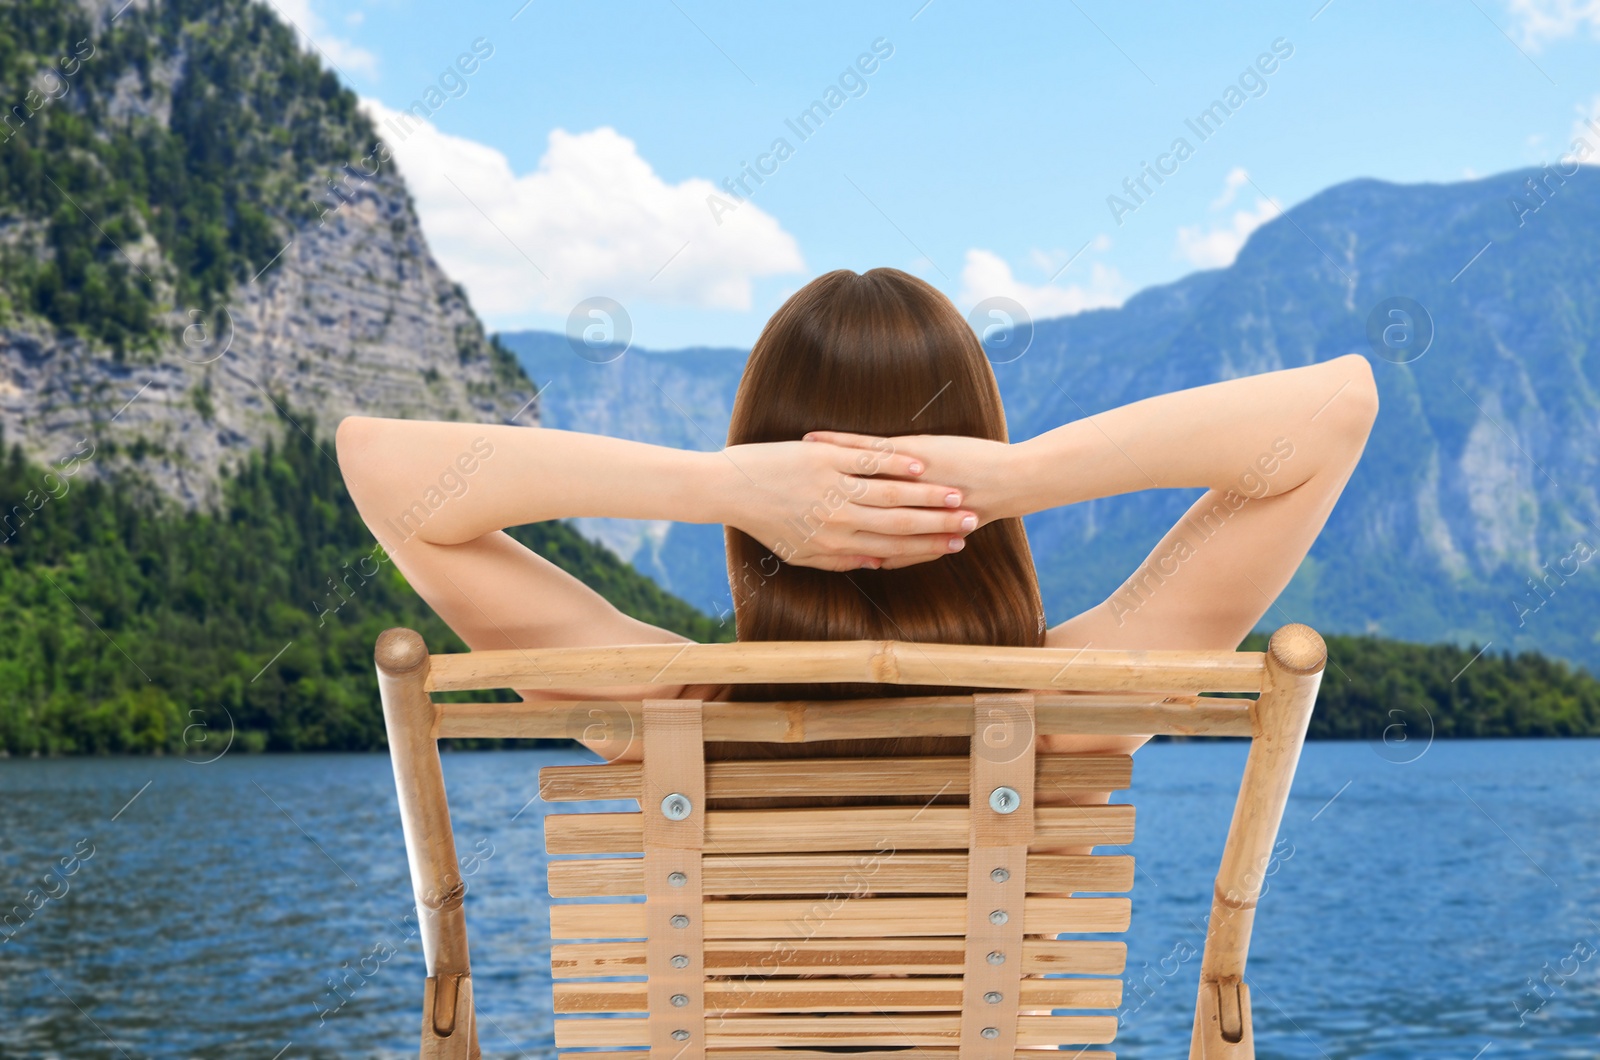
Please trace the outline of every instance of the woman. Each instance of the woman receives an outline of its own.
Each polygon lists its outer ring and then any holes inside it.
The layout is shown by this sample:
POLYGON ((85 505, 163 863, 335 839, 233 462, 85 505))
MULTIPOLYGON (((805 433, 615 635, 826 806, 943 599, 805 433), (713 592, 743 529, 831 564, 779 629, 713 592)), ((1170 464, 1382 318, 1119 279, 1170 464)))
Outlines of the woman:
MULTIPOLYGON (((1071 648, 1235 649, 1303 561, 1357 462, 1377 412, 1376 387, 1367 360, 1357 355, 1148 398, 1010 445, 996 381, 977 338, 952 303, 933 287, 903 271, 829 272, 797 291, 769 320, 746 362, 724 451, 704 454, 558 430, 349 417, 337 429, 339 461, 356 507, 409 582, 473 650, 682 642, 687 638, 626 616, 589 588, 506 535, 503 528, 546 519, 607 516, 724 524, 737 634, 740 640, 872 639, 1071 648), (1047 629, 1022 517, 1036 511, 1150 487, 1207 489, 1115 595, 1047 629)), ((860 685, 707 687, 665 683, 606 689, 605 698, 755 699, 964 693, 975 689, 860 685)), ((965 740, 909 738, 803 745, 710 745, 707 754, 965 754, 965 740)), ((1046 736, 1041 750, 1132 753, 1146 738, 1046 736)), ((588 689, 519 688, 527 700, 599 698, 588 689)), ((1038 803, 1106 802, 1110 795, 1038 791, 1038 803)), ((638 742, 589 744, 609 760, 636 757, 638 742)), ((741 800, 746 807, 790 800, 741 800)))
MULTIPOLYGON (((339 461, 355 506, 409 583, 473 650, 683 642, 687 638, 624 615, 595 592, 505 534, 504 527, 557 518, 612 517, 724 524, 739 640, 877 639, 1101 649, 1235 649, 1302 563, 1362 453, 1379 404, 1371 368, 1359 354, 1160 395, 1062 425, 1027 441, 1010 444, 996 382, 982 346, 954 305, 934 287, 898 269, 829 272, 797 291, 769 320, 751 352, 735 402, 727 449, 700 453, 549 428, 347 417, 336 431, 339 461), (1038 511, 1143 488, 1207 488, 1117 592, 1088 610, 1047 628, 1021 517, 1038 511)), ((925 694, 971 689, 858 685, 713 688, 657 683, 606 690, 603 699, 698 697, 708 699, 925 694)), ((1054 751, 1130 753, 1144 738, 1042 737, 1054 751)), ((526 700, 602 698, 591 690, 542 687, 517 690, 526 700)), ((637 754, 637 748, 593 743, 592 749, 611 759, 637 754)), ((944 748, 908 740, 892 753, 925 753, 944 748)), ((841 741, 834 753, 867 753, 841 741)))

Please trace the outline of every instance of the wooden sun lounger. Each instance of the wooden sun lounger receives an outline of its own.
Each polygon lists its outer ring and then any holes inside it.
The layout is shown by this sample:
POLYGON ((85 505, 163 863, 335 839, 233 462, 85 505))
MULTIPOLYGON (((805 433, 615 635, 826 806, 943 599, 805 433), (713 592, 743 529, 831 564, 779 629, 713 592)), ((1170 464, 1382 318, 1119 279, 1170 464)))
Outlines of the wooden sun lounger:
MULTIPOLYGON (((1126 804, 1035 805, 1035 792, 1104 792, 1129 786, 1130 756, 1040 754, 1030 734, 1233 736, 1252 740, 1216 882, 1200 976, 1190 1058, 1237 1060, 1255 1057, 1245 966, 1255 911, 1326 660, 1324 641, 1307 625, 1280 627, 1265 652, 1063 650, 866 641, 664 645, 430 654, 415 631, 390 628, 376 642, 378 676, 426 962, 421 1057, 479 1057, 460 875, 436 741, 442 737, 573 737, 593 717, 642 747, 642 762, 544 768, 540 794, 547 800, 638 799, 639 812, 549 814, 545 833, 550 862, 551 896, 600 900, 551 905, 552 966, 556 1045, 568 1060, 806 1060, 849 1046, 857 1060, 1042 1060, 1042 1050, 1113 1042, 1125 960, 1130 898, 1132 857, 1050 852, 1132 841, 1135 810, 1126 804), (430 692, 507 688, 798 682, 869 682, 1059 691, 867 700, 724 703, 687 700, 435 703, 430 692), (970 737, 970 753, 962 756, 706 760, 706 741, 801 743, 903 736, 970 737), (739 798, 796 799, 777 808, 723 808, 739 798), (918 796, 916 805, 884 805, 881 795, 918 796)), ((1112 1052, 1083 1048, 1070 1057, 1110 1060, 1112 1052)))

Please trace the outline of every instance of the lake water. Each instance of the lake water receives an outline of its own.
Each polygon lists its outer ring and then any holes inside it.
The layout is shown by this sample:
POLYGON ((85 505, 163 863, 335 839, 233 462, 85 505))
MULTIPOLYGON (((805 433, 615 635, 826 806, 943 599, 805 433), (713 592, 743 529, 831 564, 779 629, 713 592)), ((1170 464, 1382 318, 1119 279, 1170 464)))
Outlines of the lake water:
MULTIPOLYGON (((0 761, 0 911, 27 906, 29 888, 56 896, 0 933, 0 1056, 13 1057, 329 1058, 415 1056, 423 973, 421 950, 406 928, 412 901, 387 756, 228 756, 204 766, 173 759, 0 761), (353 968, 360 986, 331 988, 353 968)), ((1356 743, 1308 745, 1285 818, 1277 865, 1257 918, 1250 965, 1259 1054, 1264 1058, 1596 1057, 1600 1040, 1600 742, 1575 740, 1436 743, 1422 752, 1356 743)), ((1133 799, 1139 808, 1138 868, 1120 1057, 1185 1056, 1197 980, 1202 924, 1243 758, 1241 744, 1151 745, 1136 754, 1133 799)), ((584 752, 530 751, 446 755, 457 843, 470 871, 467 911, 485 1056, 552 1057, 541 804, 535 797, 539 766, 588 759, 584 752)))

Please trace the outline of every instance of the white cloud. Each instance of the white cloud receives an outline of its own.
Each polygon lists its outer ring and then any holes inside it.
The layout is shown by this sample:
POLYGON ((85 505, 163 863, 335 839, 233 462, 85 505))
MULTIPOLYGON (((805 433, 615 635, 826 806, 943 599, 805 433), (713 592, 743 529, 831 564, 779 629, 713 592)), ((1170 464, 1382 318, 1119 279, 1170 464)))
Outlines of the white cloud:
POLYGON ((1600 94, 1585 104, 1579 104, 1575 108, 1578 114, 1571 129, 1569 140, 1570 157, 1575 160, 1582 161, 1592 165, 1600 164, 1600 94), (1579 145, 1579 141, 1589 146, 1587 152, 1579 145))
POLYGON ((1088 309, 1120 306, 1130 292, 1126 282, 1115 268, 1095 262, 1090 269, 1090 282, 1086 285, 1064 285, 1048 282, 1038 285, 1030 285, 1016 278, 1009 263, 989 250, 974 248, 968 250, 962 272, 962 287, 957 301, 968 308, 988 297, 1007 296, 1019 302, 1035 320, 1078 313, 1088 309))
POLYGON ((1210 209, 1217 210, 1224 208, 1233 201, 1239 189, 1245 184, 1249 182, 1248 172, 1242 167, 1235 167, 1226 175, 1223 192, 1210 205, 1210 209))
POLYGON ((1048 252, 1038 248, 1030 249, 1027 258, 1029 262, 1034 268, 1044 272, 1053 272, 1059 266, 1059 262, 1063 259, 1062 252, 1058 251, 1048 252))
POLYGON ((358 71, 373 77, 377 76, 377 59, 374 54, 348 41, 331 34, 322 20, 311 7, 311 0, 261 0, 297 31, 302 43, 313 50, 320 51, 328 63, 347 76, 349 71, 358 71))
POLYGON ((1084 250, 1092 249, 1098 252, 1103 252, 1111 247, 1112 241, 1108 235, 1101 233, 1088 242, 1076 252, 1059 248, 1050 250, 1034 248, 1029 251, 1027 257, 1028 262, 1038 270, 1053 277, 1084 250))
POLYGON ((500 150, 472 140, 445 134, 430 124, 366 98, 361 105, 372 116, 408 184, 433 254, 445 270, 465 286, 479 312, 501 318, 538 311, 566 314, 583 298, 604 294, 621 302, 736 310, 751 309, 753 278, 804 271, 805 266, 797 242, 775 219, 747 201, 717 224, 705 202, 712 193, 726 195, 702 177, 666 184, 638 153, 635 143, 608 126, 577 134, 556 128, 549 133, 546 151, 534 172, 517 174, 500 150))
MULTIPOLYGON (((1217 225, 1180 226, 1177 233, 1177 252, 1182 257, 1199 268, 1216 268, 1230 265, 1252 232, 1268 221, 1279 215, 1278 209, 1267 199, 1258 195, 1253 208, 1236 210, 1230 219, 1217 225)), ((1210 204, 1212 211, 1220 210, 1233 202, 1239 189, 1250 180, 1247 171, 1236 167, 1226 177, 1222 194, 1210 204)))
POLYGON ((1510 13, 1520 26, 1523 45, 1536 48, 1547 41, 1572 36, 1586 25, 1596 34, 1600 34, 1600 0, 1509 0, 1510 13))

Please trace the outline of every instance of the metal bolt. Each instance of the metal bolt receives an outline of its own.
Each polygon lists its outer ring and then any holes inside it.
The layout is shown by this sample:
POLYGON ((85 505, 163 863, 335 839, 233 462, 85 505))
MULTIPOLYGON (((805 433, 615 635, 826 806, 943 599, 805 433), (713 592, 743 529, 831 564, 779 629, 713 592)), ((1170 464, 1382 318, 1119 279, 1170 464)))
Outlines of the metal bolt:
POLYGON ((989 797, 989 804, 994 811, 1001 814, 1012 814, 1020 805, 1021 801, 1020 796, 1015 789, 1005 786, 994 788, 989 797))
POLYGON ((671 820, 678 821, 688 818, 692 811, 692 803, 688 797, 679 793, 671 793, 662 800, 661 809, 664 816, 671 820))
POLYGON ((675 887, 680 887, 685 885, 687 881, 687 875, 681 872, 671 872, 668 877, 669 884, 675 887))
POLYGON ((990 965, 1000 965, 1004 963, 1006 959, 1005 954, 1001 951, 992 951, 987 954, 987 960, 990 965))
POLYGON ((1007 913, 1003 910, 996 909, 989 914, 989 919, 991 924, 1002 925, 1006 923, 1009 918, 1007 913))
POLYGON ((999 1037, 1001 1031, 996 1027, 985 1027, 980 1032, 982 1037, 986 1039, 995 1039, 999 1037))
POLYGON ((686 955, 675 955, 670 958, 670 963, 673 968, 679 969, 686 968, 690 963, 690 958, 686 955))
POLYGON ((689 920, 688 916, 682 914, 678 914, 671 917, 670 922, 674 928, 686 928, 689 924, 689 920))
POLYGON ((991 878, 994 882, 1001 883, 1007 882, 1010 878, 1010 874, 1008 870, 1002 867, 994 869, 991 873, 991 878))
POLYGON ((672 1038, 677 1041, 684 1041, 688 1040, 690 1036, 690 1032, 685 1029, 677 1029, 672 1032, 672 1038))
POLYGON ((687 995, 679 993, 671 996, 671 1004, 675 1007, 684 1007, 688 1005, 690 999, 687 995))
POLYGON ((995 991, 985 993, 984 998, 985 1002, 991 1004, 999 1004, 1003 999, 1002 993, 995 991))

